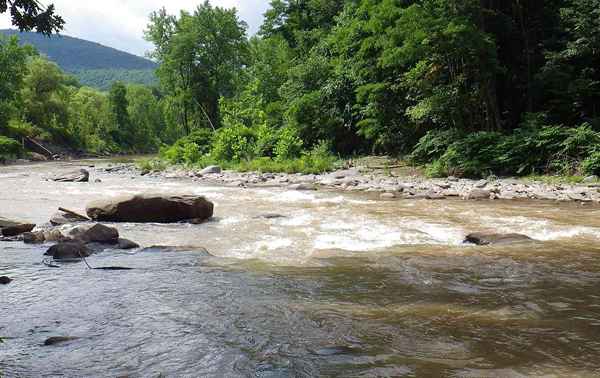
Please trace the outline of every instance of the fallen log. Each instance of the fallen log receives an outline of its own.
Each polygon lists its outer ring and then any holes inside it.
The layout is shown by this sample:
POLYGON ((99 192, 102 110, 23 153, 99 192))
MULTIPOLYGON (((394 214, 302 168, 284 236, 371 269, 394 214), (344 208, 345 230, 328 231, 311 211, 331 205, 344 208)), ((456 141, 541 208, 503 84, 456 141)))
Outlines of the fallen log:
POLYGON ((62 207, 59 207, 58 210, 75 217, 80 218, 83 220, 89 221, 90 219, 86 216, 82 215, 70 210, 66 209, 62 207))

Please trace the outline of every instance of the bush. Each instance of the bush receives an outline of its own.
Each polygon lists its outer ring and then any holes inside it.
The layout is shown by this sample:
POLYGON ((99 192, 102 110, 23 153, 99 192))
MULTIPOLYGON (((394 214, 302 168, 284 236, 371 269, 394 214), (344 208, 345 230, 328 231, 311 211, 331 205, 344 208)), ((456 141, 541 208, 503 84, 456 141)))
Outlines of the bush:
POLYGON ((278 160, 288 159, 295 158, 299 157, 302 151, 303 143, 298 134, 298 132, 295 128, 287 127, 280 130, 275 148, 275 154, 278 160))
POLYGON ((461 135, 459 131, 455 129, 450 129, 446 130, 434 130, 427 132, 425 136, 423 136, 415 146, 409 158, 413 162, 419 164, 424 164, 439 159, 453 142, 459 139, 461 135))
POLYGON ((600 175, 600 150, 596 150, 591 153, 581 164, 581 170, 584 174, 593 175, 600 175))
POLYGON ((256 147, 256 135, 253 130, 240 124, 240 125, 225 127, 217 131, 212 148, 211 154, 217 161, 231 161, 238 162, 242 160, 249 160, 253 158, 256 147))
POLYGON ((171 146, 166 148, 162 148, 160 152, 160 156, 172 164, 194 164, 204 155, 210 151, 212 142, 215 134, 210 130, 206 129, 196 129, 189 134, 189 135, 179 139, 171 146))
POLYGON ((21 144, 17 141, 11 138, 0 136, 0 160, 12 159, 20 156, 22 152, 22 148, 21 144))
POLYGON ((279 133, 276 129, 269 127, 266 125, 262 125, 256 128, 256 145, 255 152, 256 156, 267 157, 271 157, 275 156, 275 149, 278 142, 279 137, 279 133))
POLYGON ((448 174, 457 176, 476 177, 480 177, 495 171, 496 167, 495 160, 499 153, 497 146, 498 141, 503 137, 500 133, 492 132, 478 132, 470 134, 463 138, 451 144, 446 151, 440 158, 438 163, 440 172, 443 170, 448 174))

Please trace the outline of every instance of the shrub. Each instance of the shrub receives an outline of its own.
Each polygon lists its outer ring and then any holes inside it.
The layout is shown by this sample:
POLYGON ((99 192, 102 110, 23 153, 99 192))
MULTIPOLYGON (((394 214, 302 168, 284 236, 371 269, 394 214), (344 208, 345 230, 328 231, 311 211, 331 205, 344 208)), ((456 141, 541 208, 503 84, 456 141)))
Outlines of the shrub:
POLYGON ((172 146, 161 149, 160 156, 172 164, 195 164, 202 156, 210 151, 214 135, 213 131, 206 129, 196 129, 186 136, 176 141, 172 146))
POLYGON ((303 143, 298 134, 298 131, 294 128, 290 127, 286 127, 281 129, 278 136, 278 140, 275 147, 275 154, 278 160, 295 158, 299 157, 302 151, 303 143))
POLYGON ((596 150, 591 152, 589 156, 581 163, 581 170, 584 174, 593 175, 600 175, 600 150, 596 150))
POLYGON ((488 174, 494 171, 496 167, 495 160, 498 155, 497 143, 502 137, 501 133, 491 132, 477 132, 468 135, 464 138, 458 140, 451 144, 446 151, 440 158, 438 164, 440 164, 439 170, 445 170, 447 174, 470 177, 480 177, 488 174))
POLYGON ((21 155, 22 151, 21 144, 17 141, 11 138, 0 136, 0 160, 15 158, 21 155))
POLYGON ((278 142, 279 137, 279 133, 276 129, 269 127, 266 125, 262 125, 256 128, 256 145, 255 152, 256 156, 267 157, 271 157, 275 156, 275 148, 278 142))
POLYGON ((254 153, 256 148, 256 135, 253 130, 240 124, 233 126, 225 127, 217 131, 212 148, 211 154, 217 161, 235 161, 248 160, 254 157, 254 153))
POLYGON ((434 130, 427 132, 425 136, 423 136, 415 146, 409 158, 412 162, 419 164, 423 164, 434 161, 442 156, 453 142, 460 138, 461 135, 459 131, 455 129, 448 129, 446 130, 434 130))

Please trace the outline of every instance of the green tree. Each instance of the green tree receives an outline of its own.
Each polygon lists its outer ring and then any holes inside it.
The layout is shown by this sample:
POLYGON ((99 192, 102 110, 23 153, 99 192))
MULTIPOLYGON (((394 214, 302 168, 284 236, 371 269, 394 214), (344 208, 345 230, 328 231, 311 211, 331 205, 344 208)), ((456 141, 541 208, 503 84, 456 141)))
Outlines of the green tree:
POLYGON ((137 151, 148 152, 155 151, 159 145, 162 138, 166 139, 164 135, 164 124, 163 115, 158 100, 150 88, 139 85, 129 85, 127 88, 127 100, 128 106, 127 111, 134 131, 133 144, 137 151))
POLYGON ((111 87, 109 94, 109 103, 113 125, 111 132, 112 138, 117 144, 123 147, 130 148, 134 146, 134 138, 135 136, 131 121, 129 117, 128 109, 127 88, 122 82, 115 82, 111 87))
POLYGON ((65 22, 60 16, 55 14, 55 7, 51 4, 44 9, 37 0, 0 0, 0 14, 9 11, 13 24, 22 31, 29 31, 33 30, 48 35, 62 30, 65 22))
POLYGON ((220 122, 218 100, 223 96, 228 97, 232 96, 239 80, 239 75, 247 59, 246 24, 238 19, 236 10, 211 6, 207 1, 196 8, 192 14, 182 11, 179 18, 167 15, 164 9, 151 15, 150 23, 146 32, 146 39, 154 44, 156 48, 152 55, 161 65, 157 72, 162 88, 168 98, 166 109, 170 114, 169 118, 182 126, 186 134, 196 127, 218 127, 220 122))
POLYGON ((23 84, 23 80, 27 71, 26 61, 35 52, 29 47, 20 47, 16 38, 7 39, 0 36, 0 134, 6 127, 9 120, 16 112, 15 103, 19 98, 20 90, 23 84))

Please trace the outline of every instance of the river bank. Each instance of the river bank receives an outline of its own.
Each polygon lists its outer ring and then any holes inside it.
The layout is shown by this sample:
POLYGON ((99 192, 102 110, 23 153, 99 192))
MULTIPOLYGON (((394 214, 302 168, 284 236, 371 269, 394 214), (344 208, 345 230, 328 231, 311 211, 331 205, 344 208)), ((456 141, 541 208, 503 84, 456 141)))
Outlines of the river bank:
POLYGON ((134 177, 141 176, 175 180, 186 179, 202 183, 232 187, 275 187, 306 191, 317 190, 332 190, 346 192, 363 192, 384 200, 409 199, 441 200, 446 199, 481 200, 533 200, 571 202, 577 202, 589 204, 600 204, 600 181, 591 177, 580 183, 563 183, 559 182, 531 180, 520 178, 503 178, 491 177, 487 179, 477 180, 453 177, 434 179, 424 177, 413 169, 391 169, 386 166, 375 168, 360 165, 323 174, 300 174, 225 171, 215 166, 203 170, 178 166, 171 166, 163 170, 152 171, 138 168, 134 163, 122 164, 117 163, 105 168, 98 168, 103 172, 134 177))

